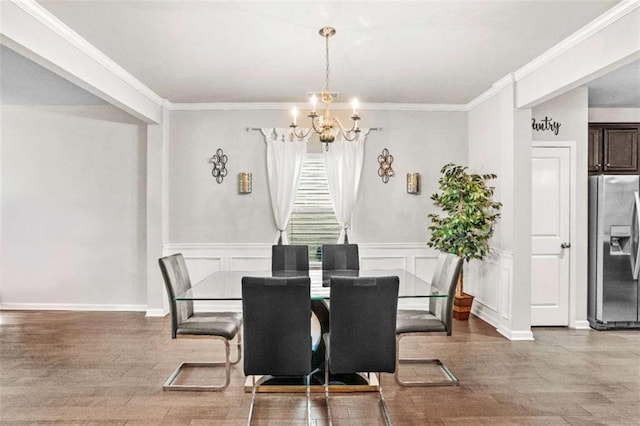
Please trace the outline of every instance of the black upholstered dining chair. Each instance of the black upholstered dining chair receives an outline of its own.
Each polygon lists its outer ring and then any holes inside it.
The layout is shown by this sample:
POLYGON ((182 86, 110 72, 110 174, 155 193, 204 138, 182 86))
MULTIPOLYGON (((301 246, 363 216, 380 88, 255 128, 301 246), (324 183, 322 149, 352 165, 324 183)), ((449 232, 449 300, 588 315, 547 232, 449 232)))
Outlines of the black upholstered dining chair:
POLYGON ((394 373, 396 366, 396 322, 399 281, 397 276, 386 277, 332 277, 330 288, 331 307, 330 312, 330 332, 324 335, 326 349, 325 382, 324 387, 329 423, 332 424, 329 396, 330 374, 361 373, 377 373, 378 381, 379 401, 386 424, 392 424, 384 398, 380 378, 381 372, 394 373))
POLYGON ((359 270, 359 253, 357 244, 331 244, 331 245, 322 245, 322 270, 359 270))
POLYGON ((309 318, 311 310, 310 301, 310 277, 242 277, 242 295, 244 338, 244 372, 246 376, 252 376, 252 396, 248 424, 251 424, 254 409, 256 392, 256 376, 262 375, 277 376, 305 376, 307 397, 307 421, 310 425, 310 375, 312 370, 311 363, 311 328, 309 318))
POLYGON ((420 335, 445 334, 449 337, 452 333, 452 322, 454 297, 458 280, 462 267, 463 259, 453 254, 447 253, 439 253, 431 284, 440 292, 448 295, 447 299, 437 298, 429 298, 429 310, 399 310, 397 321, 397 360, 398 364, 394 376, 396 382, 403 386, 437 386, 458 385, 459 381, 450 369, 440 359, 426 358, 400 358, 400 340, 404 337, 410 335, 420 335), (425 363, 436 364, 445 376, 445 380, 402 380, 400 376, 400 365, 404 363, 425 363))
POLYGON ((191 282, 182 253, 159 258, 159 263, 169 301, 171 326, 171 336, 173 340, 180 336, 209 336, 223 340, 225 347, 225 362, 182 362, 163 385, 163 390, 212 391, 219 391, 225 389, 230 383, 230 366, 239 362, 241 357, 241 342, 240 329, 242 322, 242 314, 238 312, 194 312, 193 301, 176 302, 175 297, 186 292, 191 286, 191 282), (225 367, 225 382, 221 385, 196 385, 174 384, 183 369, 193 367, 221 367, 225 367), (234 362, 230 360, 230 347, 229 342, 237 337, 237 358, 234 362))
POLYGON ((276 272, 277 271, 309 271, 309 261, 308 246, 304 245, 272 245, 272 271, 276 272))

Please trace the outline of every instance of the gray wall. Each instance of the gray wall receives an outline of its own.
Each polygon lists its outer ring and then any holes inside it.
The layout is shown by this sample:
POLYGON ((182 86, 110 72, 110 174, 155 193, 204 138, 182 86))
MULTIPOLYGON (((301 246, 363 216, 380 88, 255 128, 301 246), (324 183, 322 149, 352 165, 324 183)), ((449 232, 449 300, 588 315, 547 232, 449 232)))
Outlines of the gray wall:
MULTIPOLYGON (((272 243, 276 233, 271 211, 266 172, 266 149, 261 132, 245 132, 245 126, 260 127, 286 126, 290 117, 284 110, 240 111, 175 111, 171 113, 169 163, 169 244, 199 243, 272 243), (211 175, 211 166, 207 161, 218 148, 222 148, 229 158, 227 166, 229 174, 222 184, 217 184, 211 175), (253 172, 253 193, 246 195, 237 194, 237 174, 241 171, 253 172)), ((429 197, 437 188, 440 167, 448 162, 467 164, 467 114, 463 112, 431 112, 363 111, 363 127, 383 127, 383 132, 371 132, 366 142, 360 194, 354 214, 352 241, 357 242, 387 243, 400 242, 427 242, 427 213, 435 210, 429 197), (395 176, 385 185, 377 175, 377 157, 386 146, 394 157, 395 176), (422 173, 423 193, 417 196, 405 193, 405 177, 407 172, 422 173)), ((317 149, 317 142, 312 142, 311 150, 317 149)))
POLYGON ((576 209, 575 216, 576 235, 571 237, 575 243, 571 249, 571 255, 575 257, 575 276, 571 280, 572 287, 570 291, 570 326, 586 326, 587 295, 588 229, 588 172, 587 168, 588 146, 588 122, 589 118, 588 101, 588 88, 581 87, 534 107, 532 111, 532 116, 537 119, 542 119, 546 116, 562 124, 557 136, 552 132, 546 132, 532 131, 532 140, 537 141, 575 141, 576 151, 576 170, 572 171, 572 176, 575 182, 576 209))
POLYGON ((0 302, 4 304, 58 304, 62 306, 100 309, 109 304, 109 309, 146 307, 145 234, 146 126, 117 109, 109 106, 45 107, 3 106, 1 112, 2 191, 1 196, 2 260, 2 284, 0 302))
POLYGON ((414 112, 366 111, 367 121, 384 128, 382 132, 370 132, 365 149, 365 162, 363 167, 359 198, 355 208, 353 221, 354 241, 372 243, 426 242, 428 237, 428 213, 437 212, 429 196, 438 190, 438 182, 441 167, 449 162, 467 165, 467 113, 459 112, 414 112), (395 174, 386 185, 378 176, 378 156, 386 147, 394 158, 393 167, 395 174), (422 187, 420 196, 406 193, 406 174, 410 172, 420 172, 422 180, 422 187))

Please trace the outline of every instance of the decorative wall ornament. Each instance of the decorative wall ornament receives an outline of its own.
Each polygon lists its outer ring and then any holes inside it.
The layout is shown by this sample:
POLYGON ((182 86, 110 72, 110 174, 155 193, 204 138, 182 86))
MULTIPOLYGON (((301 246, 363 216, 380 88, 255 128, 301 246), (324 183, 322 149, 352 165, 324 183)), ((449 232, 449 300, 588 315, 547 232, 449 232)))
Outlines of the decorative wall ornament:
POLYGON ((412 194, 420 194, 421 178, 420 173, 407 173, 406 178, 406 189, 407 193, 412 194))
POLYGON ((388 183, 390 177, 394 176, 394 172, 391 166, 393 162, 393 156, 389 152, 387 148, 384 148, 382 152, 378 157, 378 161, 379 165, 378 174, 381 178, 383 183, 388 183))
POLYGON ((238 175, 238 180, 239 188, 238 190, 240 194, 248 194, 252 192, 252 173, 246 172, 240 172, 238 175))
POLYGON ((213 164, 212 175, 216 180, 216 182, 220 184, 227 175, 226 162, 227 164, 228 159, 227 155, 223 153, 223 149, 218 148, 213 156, 208 161, 213 164))

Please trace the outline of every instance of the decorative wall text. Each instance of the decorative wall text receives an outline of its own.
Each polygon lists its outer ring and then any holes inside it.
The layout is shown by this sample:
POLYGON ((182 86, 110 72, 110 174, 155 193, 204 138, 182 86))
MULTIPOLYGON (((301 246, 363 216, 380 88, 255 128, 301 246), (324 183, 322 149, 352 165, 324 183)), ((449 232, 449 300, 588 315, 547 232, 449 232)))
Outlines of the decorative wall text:
POLYGON ((536 131, 552 131, 556 137, 559 133, 559 130, 561 126, 561 123, 555 121, 551 118, 545 116, 545 118, 539 121, 536 121, 536 118, 532 118, 532 129, 536 131))

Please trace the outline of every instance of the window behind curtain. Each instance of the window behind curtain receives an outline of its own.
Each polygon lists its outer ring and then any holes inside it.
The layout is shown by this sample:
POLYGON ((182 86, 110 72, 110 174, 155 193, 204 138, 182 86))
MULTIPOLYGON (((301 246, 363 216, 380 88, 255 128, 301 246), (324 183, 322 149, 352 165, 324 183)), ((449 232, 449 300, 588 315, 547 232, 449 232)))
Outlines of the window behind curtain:
POLYGON ((320 247, 324 244, 335 244, 338 238, 341 229, 334 212, 327 180, 322 154, 307 154, 302 168, 301 175, 293 210, 287 229, 290 244, 305 245, 309 247, 310 261, 320 261, 320 247))

